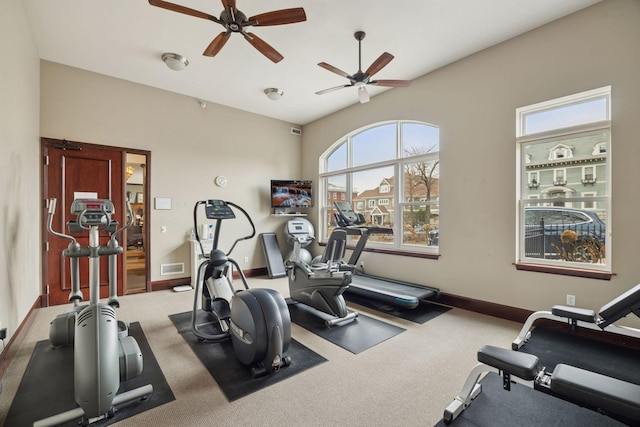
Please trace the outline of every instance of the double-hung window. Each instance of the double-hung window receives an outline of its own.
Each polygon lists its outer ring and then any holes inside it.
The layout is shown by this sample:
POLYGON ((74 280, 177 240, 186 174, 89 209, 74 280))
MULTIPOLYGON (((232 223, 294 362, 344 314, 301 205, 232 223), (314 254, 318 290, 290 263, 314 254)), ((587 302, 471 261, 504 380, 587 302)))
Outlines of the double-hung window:
POLYGON ((362 214, 368 224, 393 228, 394 234, 373 234, 369 239, 367 247, 400 252, 418 252, 438 254, 439 196, 439 128, 433 125, 412 121, 392 121, 379 123, 352 132, 334 144, 320 157, 321 209, 320 222, 321 238, 325 241, 335 227, 333 199, 329 196, 333 194, 344 194, 344 200, 351 202, 356 212, 362 214))
POLYGON ((611 226, 610 222, 611 192, 611 165, 610 161, 611 145, 611 87, 606 87, 516 109, 517 121, 516 125, 518 158, 517 197, 518 204, 517 225, 517 264, 521 269, 525 266, 553 267, 547 271, 563 272, 580 270, 610 273, 611 226))

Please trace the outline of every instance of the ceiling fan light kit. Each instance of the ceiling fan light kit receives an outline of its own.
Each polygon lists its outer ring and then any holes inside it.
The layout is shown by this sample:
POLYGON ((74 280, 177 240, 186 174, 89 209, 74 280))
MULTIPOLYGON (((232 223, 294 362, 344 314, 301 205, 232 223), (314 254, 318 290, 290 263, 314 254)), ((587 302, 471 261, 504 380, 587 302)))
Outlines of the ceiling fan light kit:
POLYGON ((357 31, 353 34, 358 43, 359 48, 358 63, 358 71, 351 75, 325 62, 318 63, 319 66, 348 79, 351 83, 326 89, 316 92, 316 94, 320 95, 324 94, 348 87, 356 87, 358 90, 358 95, 360 103, 364 103, 369 102, 370 98, 365 85, 383 86, 388 87, 406 87, 410 85, 410 81, 404 80, 371 80, 371 78, 393 60, 394 56, 387 52, 380 55, 369 67, 365 72, 362 71, 361 62, 361 43, 366 34, 364 31, 357 31))
POLYGON ((280 99, 283 95, 284 93, 281 89, 275 88, 268 88, 264 90, 265 95, 271 100, 276 101, 280 99))
POLYGON ((175 71, 180 71, 185 69, 189 65, 189 61, 181 55, 173 53, 164 53, 162 56, 163 63, 164 61, 167 67, 175 71))

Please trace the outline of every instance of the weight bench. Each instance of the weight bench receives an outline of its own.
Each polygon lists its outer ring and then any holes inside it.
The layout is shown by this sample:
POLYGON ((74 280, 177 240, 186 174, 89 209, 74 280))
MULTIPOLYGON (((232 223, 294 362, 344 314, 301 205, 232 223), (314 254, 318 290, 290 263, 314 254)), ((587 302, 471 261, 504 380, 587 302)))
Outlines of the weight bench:
POLYGON ((640 283, 634 287, 603 306, 597 313, 593 310, 569 306, 557 305, 553 306, 551 311, 538 311, 529 316, 519 334, 512 344, 512 350, 518 350, 530 337, 534 322, 539 319, 547 319, 564 322, 569 322, 574 330, 581 327, 633 337, 640 338, 640 330, 628 327, 615 325, 614 322, 632 313, 640 318, 640 283))
POLYGON ((511 382, 518 382, 544 392, 598 412, 630 425, 636 425, 640 419, 640 386, 596 373, 564 364, 558 364, 552 373, 545 372, 545 368, 538 369, 538 356, 512 351, 502 348, 485 345, 478 352, 478 363, 470 373, 461 391, 451 404, 445 409, 443 419, 445 424, 449 424, 463 412, 482 391, 482 385, 478 382, 484 372, 495 372, 502 376, 504 390, 510 390, 511 382))

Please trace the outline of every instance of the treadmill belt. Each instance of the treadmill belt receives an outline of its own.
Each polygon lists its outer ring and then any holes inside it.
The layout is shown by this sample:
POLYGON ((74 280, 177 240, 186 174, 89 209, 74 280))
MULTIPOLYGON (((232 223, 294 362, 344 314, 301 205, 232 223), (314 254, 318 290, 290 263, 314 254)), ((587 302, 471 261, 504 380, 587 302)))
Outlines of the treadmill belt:
POLYGON ((446 306, 434 303, 423 301, 415 308, 411 309, 394 306, 355 294, 349 294, 345 293, 344 297, 349 302, 373 309, 380 312, 416 323, 423 324, 450 310, 451 308, 446 306))
POLYGON ((424 287, 408 284, 402 282, 389 279, 385 279, 372 276, 354 274, 352 278, 352 286, 365 289, 368 289, 391 294, 405 295, 417 298, 418 299, 427 299, 437 294, 434 290, 424 287))
POLYGON ((352 282, 346 292, 346 294, 355 294, 364 297, 382 301, 390 305, 412 309, 418 306, 420 301, 434 298, 438 295, 438 291, 434 289, 415 285, 408 284, 390 279, 386 279, 373 276, 355 274, 352 278, 352 282))

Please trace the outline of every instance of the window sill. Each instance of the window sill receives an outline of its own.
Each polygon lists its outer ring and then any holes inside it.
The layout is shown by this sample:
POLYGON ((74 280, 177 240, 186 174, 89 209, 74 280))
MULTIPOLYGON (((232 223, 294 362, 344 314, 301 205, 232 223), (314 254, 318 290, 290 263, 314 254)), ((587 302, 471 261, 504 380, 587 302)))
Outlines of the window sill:
POLYGON ((522 263, 514 263, 517 270, 537 272, 563 275, 604 280, 610 280, 615 273, 608 272, 574 268, 560 267, 545 265, 522 263))

